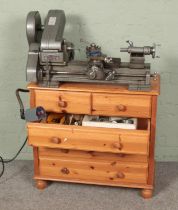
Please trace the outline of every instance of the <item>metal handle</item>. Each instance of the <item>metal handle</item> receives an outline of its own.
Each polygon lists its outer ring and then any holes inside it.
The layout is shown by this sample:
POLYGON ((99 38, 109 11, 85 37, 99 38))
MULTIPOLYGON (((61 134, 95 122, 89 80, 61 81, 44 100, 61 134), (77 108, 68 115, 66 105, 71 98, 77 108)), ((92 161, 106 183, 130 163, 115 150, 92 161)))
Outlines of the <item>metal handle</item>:
POLYGON ((129 46, 133 47, 133 42, 129 40, 128 40, 125 42, 129 44, 129 46))
POLYGON ((61 139, 57 137, 52 137, 51 140, 52 143, 59 144, 61 143, 61 139))
POLYGON ((121 104, 120 103, 117 107, 118 110, 121 111, 126 111, 126 106, 121 104))
POLYGON ((64 108, 67 106, 67 102, 62 100, 62 98, 60 96, 59 99, 58 103, 59 107, 64 108))
POLYGON ((125 176, 123 172, 118 172, 116 175, 116 177, 121 179, 125 178, 125 176))

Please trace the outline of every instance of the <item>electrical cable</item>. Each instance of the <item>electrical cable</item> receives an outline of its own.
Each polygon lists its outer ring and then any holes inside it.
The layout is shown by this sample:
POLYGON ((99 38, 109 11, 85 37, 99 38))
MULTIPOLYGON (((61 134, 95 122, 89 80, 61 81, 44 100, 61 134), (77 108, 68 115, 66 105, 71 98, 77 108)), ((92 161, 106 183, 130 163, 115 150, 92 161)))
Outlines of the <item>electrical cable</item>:
MULTIPOLYGON (((0 179, 3 175, 5 170, 5 164, 9 163, 15 160, 20 153, 24 147, 27 141, 28 137, 27 136, 24 142, 18 151, 13 158, 12 158, 8 160, 4 160, 2 156, 0 156, 0 161, 2 164, 2 171, 0 173, 0 179)), ((16 91, 16 95, 20 108, 20 115, 21 119, 25 119, 24 110, 24 106, 22 100, 21 100, 19 92, 23 92, 25 93, 30 91, 28 89, 24 89, 18 88, 16 91)))
POLYGON ((25 119, 24 112, 24 106, 22 100, 21 100, 19 92, 25 92, 23 93, 28 92, 30 91, 26 89, 22 89, 20 88, 16 90, 16 95, 18 102, 20 106, 20 113, 21 119, 25 119))
POLYGON ((0 162, 2 162, 2 170, 0 174, 0 176, 1 178, 4 173, 5 167, 5 166, 3 158, 0 156, 0 162))
POLYGON ((23 144, 18 151, 14 157, 8 160, 4 160, 1 155, 0 157, 0 161, 2 164, 2 170, 0 174, 0 177, 2 177, 4 173, 5 168, 5 164, 9 163, 15 160, 20 153, 24 147, 27 141, 28 137, 27 136, 23 144))

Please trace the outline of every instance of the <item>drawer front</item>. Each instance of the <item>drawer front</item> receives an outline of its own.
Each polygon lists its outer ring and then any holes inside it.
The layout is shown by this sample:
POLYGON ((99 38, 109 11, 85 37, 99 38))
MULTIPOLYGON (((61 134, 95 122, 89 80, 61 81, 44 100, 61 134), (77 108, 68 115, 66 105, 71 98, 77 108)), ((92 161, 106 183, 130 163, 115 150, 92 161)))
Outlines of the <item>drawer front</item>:
POLYGON ((124 163, 117 161, 114 162, 110 160, 96 160, 77 158, 68 158, 64 157, 58 158, 47 158, 40 156, 39 159, 39 172, 40 176, 45 177, 57 179, 68 180, 86 181, 95 182, 99 181, 107 184, 110 183, 118 184, 123 183, 137 183, 146 184, 147 181, 148 165, 147 163, 124 163))
POLYGON ((74 92, 66 91, 68 92, 63 91, 59 91, 41 90, 35 90, 35 102, 36 106, 42 106, 49 112, 58 112, 56 113, 64 112, 68 113, 85 114, 90 114, 91 112, 91 95, 90 93, 74 92))
POLYGON ((144 163, 148 163, 148 156, 144 155, 123 154, 109 153, 100 152, 90 151, 81 151, 77 150, 61 149, 51 148, 43 147, 39 147, 38 150, 39 156, 49 158, 60 158, 62 157, 74 159, 73 158, 83 159, 94 160, 103 160, 112 161, 112 164, 115 164, 115 161, 128 162, 144 163))
POLYGON ((111 129, 100 128, 73 126, 57 125, 53 124, 37 123, 28 123, 28 134, 29 144, 35 146, 43 146, 53 148, 58 148, 80 150, 88 151, 109 152, 116 153, 133 154, 148 155, 149 135, 149 130, 133 130, 111 129))
POLYGON ((151 96, 135 95, 128 95, 108 94, 99 94, 96 93, 92 94, 92 114, 96 115, 117 116, 129 116, 136 117, 149 118, 151 115, 151 96))

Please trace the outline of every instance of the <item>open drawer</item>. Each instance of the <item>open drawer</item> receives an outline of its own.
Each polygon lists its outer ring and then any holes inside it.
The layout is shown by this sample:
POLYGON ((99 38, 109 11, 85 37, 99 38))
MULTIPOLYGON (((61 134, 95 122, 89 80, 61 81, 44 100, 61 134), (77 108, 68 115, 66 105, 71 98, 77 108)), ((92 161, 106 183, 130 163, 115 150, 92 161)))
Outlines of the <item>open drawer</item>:
POLYGON ((138 119, 138 129, 136 130, 109 128, 86 127, 70 125, 51 124, 43 123, 27 123, 28 133, 28 141, 30 145, 38 147, 43 147, 56 148, 77 150, 107 152, 115 153, 132 154, 148 155, 149 149, 150 127, 150 123, 149 119, 138 119))

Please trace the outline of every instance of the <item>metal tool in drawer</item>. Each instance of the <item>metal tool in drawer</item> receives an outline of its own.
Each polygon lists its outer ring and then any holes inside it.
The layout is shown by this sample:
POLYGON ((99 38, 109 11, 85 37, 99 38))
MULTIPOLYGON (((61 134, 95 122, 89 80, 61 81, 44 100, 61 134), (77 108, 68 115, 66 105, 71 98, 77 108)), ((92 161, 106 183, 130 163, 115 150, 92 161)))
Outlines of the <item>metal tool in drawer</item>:
MULTIPOLYGON (((121 58, 113 58, 103 54, 100 47, 93 43, 86 47, 86 53, 87 61, 74 61, 74 47, 73 43, 67 41, 63 38, 63 34, 66 20, 64 10, 50 10, 46 18, 44 26, 41 23, 41 18, 39 12, 37 11, 30 12, 27 17, 27 36, 29 47, 27 66, 27 81, 32 82, 37 82, 40 86, 52 87, 57 86, 62 82, 75 82, 94 83, 117 84, 127 84, 130 90, 150 90, 150 77, 152 76, 150 70, 150 64, 145 63, 145 55, 152 55, 152 58, 155 58, 156 46, 135 47, 132 42, 128 41, 130 47, 126 48, 121 48, 121 52, 128 52, 130 55, 130 62, 121 62, 121 58)), ((153 74, 154 78, 156 79, 156 74, 153 74)))
POLYGON ((137 118, 129 118, 117 117, 113 117, 97 116, 85 115, 82 121, 82 126, 102 127, 109 128, 116 128, 129 129, 133 129, 133 130, 137 129, 137 118))
POLYGON ((42 120, 45 120, 46 118, 46 112, 44 108, 40 106, 39 106, 35 108, 32 108, 26 109, 24 114, 25 116, 25 120, 28 122, 38 122, 42 120))

